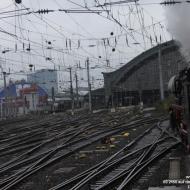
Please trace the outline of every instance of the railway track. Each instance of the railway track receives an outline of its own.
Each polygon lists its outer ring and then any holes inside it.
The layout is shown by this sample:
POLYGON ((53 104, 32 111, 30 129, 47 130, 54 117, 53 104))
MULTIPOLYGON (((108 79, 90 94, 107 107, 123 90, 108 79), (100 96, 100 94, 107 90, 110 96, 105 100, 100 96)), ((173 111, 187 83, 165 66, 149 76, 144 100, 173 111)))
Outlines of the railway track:
POLYGON ((130 185, 135 177, 140 175, 146 168, 157 160, 173 148, 180 144, 180 140, 175 137, 168 134, 166 129, 161 128, 156 125, 146 131, 131 142, 115 154, 103 162, 80 174, 56 186, 51 188, 50 190, 67 189, 73 190, 86 189, 96 190, 111 189, 115 189, 120 190, 124 189, 130 185), (127 151, 131 152, 127 154, 123 153, 127 151))
MULTIPOLYGON (((20 141, 18 137, 13 137, 14 143, 9 143, 10 137, 3 139, 2 145, 0 149, 0 158, 5 156, 11 155, 11 159, 5 162, 0 165, 0 188, 3 190, 14 189, 18 189, 18 186, 21 185, 32 176, 36 175, 45 169, 51 167, 56 164, 74 154, 84 148, 90 145, 99 141, 103 138, 107 136, 111 136, 119 133, 131 128, 136 128, 145 124, 150 124, 159 120, 151 117, 145 118, 139 117, 133 118, 129 120, 126 114, 105 117, 105 114, 100 114, 98 118, 103 118, 103 120, 97 120, 97 116, 89 116, 91 117, 85 115, 74 119, 68 118, 64 119, 56 118, 52 118, 42 121, 38 123, 31 122, 31 125, 27 126, 22 125, 25 129, 29 129, 33 130, 28 133, 17 134, 22 137, 20 141), (41 132, 45 134, 50 133, 50 135, 42 137, 41 132), (36 131, 37 127, 39 127, 39 131, 36 131), (40 138, 36 138, 39 134, 40 138), (29 136, 32 138, 27 138, 29 136), (29 135, 33 135, 32 137, 29 135)), ((19 124, 18 126, 15 128, 19 128, 19 124)))

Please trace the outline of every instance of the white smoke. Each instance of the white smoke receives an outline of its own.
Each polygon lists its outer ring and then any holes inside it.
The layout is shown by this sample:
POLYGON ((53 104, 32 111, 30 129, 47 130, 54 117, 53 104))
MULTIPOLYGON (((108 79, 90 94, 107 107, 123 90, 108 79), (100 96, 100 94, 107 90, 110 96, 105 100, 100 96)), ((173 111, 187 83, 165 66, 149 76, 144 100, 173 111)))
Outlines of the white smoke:
POLYGON ((181 2, 183 3, 179 4, 171 5, 165 8, 166 12, 167 24, 168 30, 174 39, 180 43, 181 47, 181 51, 184 56, 189 63, 190 59, 190 3, 187 3, 183 1, 181 2))

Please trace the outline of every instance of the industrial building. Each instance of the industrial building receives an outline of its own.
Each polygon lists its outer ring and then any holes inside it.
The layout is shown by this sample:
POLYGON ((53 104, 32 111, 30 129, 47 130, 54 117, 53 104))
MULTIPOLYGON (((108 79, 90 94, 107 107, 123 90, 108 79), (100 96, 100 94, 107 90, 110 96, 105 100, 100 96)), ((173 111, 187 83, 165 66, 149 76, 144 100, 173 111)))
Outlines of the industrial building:
POLYGON ((139 104, 141 101, 145 104, 151 104, 159 100, 160 100, 160 87, 159 64, 160 62, 163 81, 163 87, 164 95, 167 96, 168 94, 167 86, 170 78, 184 68, 187 67, 187 63, 184 58, 181 54, 179 48, 179 44, 172 40, 159 45, 148 50, 139 55, 122 67, 117 70, 113 72, 107 73, 103 73, 104 78, 105 98, 106 106, 114 105, 115 106, 125 106, 133 104, 139 104))

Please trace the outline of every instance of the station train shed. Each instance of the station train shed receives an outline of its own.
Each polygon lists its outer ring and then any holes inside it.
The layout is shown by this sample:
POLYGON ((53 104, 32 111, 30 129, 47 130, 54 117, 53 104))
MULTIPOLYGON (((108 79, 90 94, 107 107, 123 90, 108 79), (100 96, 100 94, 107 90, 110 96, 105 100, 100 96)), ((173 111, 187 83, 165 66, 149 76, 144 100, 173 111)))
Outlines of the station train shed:
POLYGON ((159 100, 160 100, 159 60, 159 56, 162 69, 164 93, 166 97, 168 94, 167 86, 170 78, 188 65, 184 58, 180 52, 180 47, 178 43, 172 40, 156 46, 146 51, 139 55, 119 69, 113 72, 107 73, 103 73, 104 78, 105 98, 105 102, 106 106, 112 105, 117 106, 122 106, 133 105, 137 104, 142 101, 145 104, 149 105, 159 100))

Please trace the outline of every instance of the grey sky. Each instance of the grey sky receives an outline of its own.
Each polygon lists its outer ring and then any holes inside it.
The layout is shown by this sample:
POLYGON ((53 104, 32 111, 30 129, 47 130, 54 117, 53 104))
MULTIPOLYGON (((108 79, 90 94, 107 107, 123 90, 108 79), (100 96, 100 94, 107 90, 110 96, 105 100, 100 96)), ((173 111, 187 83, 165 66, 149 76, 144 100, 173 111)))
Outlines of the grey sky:
MULTIPOLYGON (((0 38, 1 52, 5 50, 10 50, 6 53, 1 55, 1 58, 4 62, 3 69, 12 73, 24 71, 25 73, 29 71, 29 64, 35 65, 36 69, 45 68, 60 68, 63 70, 69 66, 72 66, 74 71, 78 70, 79 78, 85 78, 86 71, 81 69, 76 69, 76 65, 80 63, 81 68, 85 68, 85 61, 88 56, 90 59, 90 63, 92 68, 91 72, 92 78, 96 88, 103 85, 101 71, 108 72, 118 68, 143 51, 147 50, 153 45, 156 45, 155 39, 161 36, 163 41, 171 39, 166 31, 165 22, 164 11, 161 5, 153 4, 152 0, 139 0, 138 13, 135 5, 129 4, 123 4, 106 8, 110 10, 110 14, 124 26, 120 27, 109 15, 108 19, 106 13, 101 13, 101 16, 96 14, 76 14, 60 12, 56 12, 47 14, 33 14, 21 16, 14 18, 1 19, 1 17, 6 16, 11 14, 0 14, 0 29, 17 36, 15 37, 1 33, 0 38), (29 52, 26 50, 30 45, 31 51, 29 52), (111 61, 108 66, 106 60, 111 61), (52 45, 47 45, 49 40, 52 45), (150 36, 151 36, 153 44, 151 44, 150 36), (52 61, 46 59, 51 57, 52 61), (113 36, 109 35, 113 31, 113 36)), ((17 9, 27 7, 31 10, 48 9, 80 9, 82 8, 66 0, 22 0, 24 5, 18 5, 17 9)), ((14 10, 13 0, 0 0, 0 12, 14 10)), ((94 0, 86 0, 88 8, 95 6, 94 0)), ((75 3, 84 6, 84 0, 71 0, 75 3)), ((103 4, 106 0, 98 0, 103 4)), ((154 3, 161 2, 156 0, 154 3)), ((86 85, 84 80, 84 86, 86 85)))

